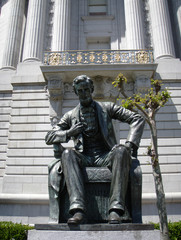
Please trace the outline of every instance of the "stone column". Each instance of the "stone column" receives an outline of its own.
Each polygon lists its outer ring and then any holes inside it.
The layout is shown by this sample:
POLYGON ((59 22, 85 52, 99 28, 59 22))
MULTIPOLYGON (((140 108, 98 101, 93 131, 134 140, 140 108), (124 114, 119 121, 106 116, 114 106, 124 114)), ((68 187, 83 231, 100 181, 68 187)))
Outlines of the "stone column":
POLYGON ((175 57, 175 53, 173 39, 171 27, 171 25, 169 13, 167 0, 149 0, 150 15, 151 19, 152 27, 153 40, 154 50, 154 55, 155 59, 158 58, 162 58, 175 57))
MULTIPOLYGON (((179 31, 181 35, 181 0, 177 0, 176 3, 177 1, 177 16, 179 31)), ((179 42, 180 43, 181 45, 181 42, 179 42)))
POLYGON ((34 61, 38 61, 42 60, 43 53, 44 37, 44 33, 46 18, 46 5, 47 1, 45 0, 29 0, 26 29, 25 38, 23 56, 23 61, 34 60, 34 61))
POLYGON ((125 15, 126 33, 127 45, 127 49, 143 49, 145 48, 144 37, 143 23, 142 14, 142 1, 138 0, 124 0, 125 15))
POLYGON ((71 4, 70 0, 55 0, 55 6, 54 19, 52 44, 52 51, 60 51, 69 50, 70 46, 70 16, 71 4))
POLYGON ((11 9, 10 11, 10 15, 8 29, 5 46, 2 63, 2 68, 6 68, 15 69, 17 65, 19 58, 20 52, 20 48, 22 35, 22 31, 24 12, 25 4, 25 0, 11 0, 10 5, 11 9))
POLYGON ((175 23, 174 27, 176 31, 175 30, 176 34, 176 39, 175 43, 176 42, 178 46, 178 51, 176 52, 176 56, 181 58, 181 43, 180 39, 181 33, 181 0, 172 0, 171 2, 173 7, 174 21, 174 25, 175 23))

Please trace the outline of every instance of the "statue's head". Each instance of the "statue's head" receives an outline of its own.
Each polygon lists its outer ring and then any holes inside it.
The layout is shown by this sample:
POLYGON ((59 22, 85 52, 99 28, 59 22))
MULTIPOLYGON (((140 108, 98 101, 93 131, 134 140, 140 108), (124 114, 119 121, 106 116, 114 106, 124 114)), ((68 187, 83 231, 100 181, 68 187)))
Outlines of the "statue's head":
POLYGON ((93 81, 88 76, 84 75, 79 75, 81 76, 77 76, 73 81, 73 88, 76 94, 79 98, 80 102, 83 106, 88 106, 92 101, 92 94, 94 90, 94 88, 93 81))
POLYGON ((73 81, 73 87, 74 91, 76 94, 77 95, 78 95, 77 92, 76 88, 79 83, 84 82, 88 84, 91 89, 91 93, 93 93, 94 89, 93 80, 92 82, 91 78, 86 75, 80 75, 76 77, 73 81))

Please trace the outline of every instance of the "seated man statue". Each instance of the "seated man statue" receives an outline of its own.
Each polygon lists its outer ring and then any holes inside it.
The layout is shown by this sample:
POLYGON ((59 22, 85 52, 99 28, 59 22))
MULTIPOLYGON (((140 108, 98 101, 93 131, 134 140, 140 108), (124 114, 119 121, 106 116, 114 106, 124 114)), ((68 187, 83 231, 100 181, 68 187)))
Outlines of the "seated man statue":
POLYGON ((69 211, 72 217, 68 219, 68 224, 81 224, 86 222, 86 214, 85 193, 82 169, 86 167, 108 167, 112 173, 112 177, 110 191, 110 197, 108 213, 109 213, 108 222, 111 224, 117 224, 121 223, 121 217, 124 213, 125 209, 125 197, 127 189, 129 173, 131 162, 131 155, 135 157, 137 156, 137 151, 144 127, 144 120, 141 116, 111 102, 98 102, 93 100, 92 95, 94 89, 93 82, 89 77, 85 75, 77 76, 73 81, 73 87, 76 94, 79 98, 80 104, 70 111, 65 114, 61 119, 56 128, 49 132, 46 137, 46 144, 53 144, 68 142, 72 138, 75 145, 75 149, 64 149, 61 156, 61 166, 63 173, 69 197, 70 206, 69 211), (130 130, 125 145, 121 145, 117 144, 113 128, 112 119, 115 119, 130 125, 130 130))

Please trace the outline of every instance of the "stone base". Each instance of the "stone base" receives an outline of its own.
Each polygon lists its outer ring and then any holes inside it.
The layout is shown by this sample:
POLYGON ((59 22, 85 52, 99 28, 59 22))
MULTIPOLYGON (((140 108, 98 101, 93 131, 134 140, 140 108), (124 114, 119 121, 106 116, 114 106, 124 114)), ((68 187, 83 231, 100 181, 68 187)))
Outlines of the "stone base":
POLYGON ((92 240, 96 239, 107 240, 107 239, 112 240, 142 240, 140 239, 149 240, 160 240, 160 232, 157 230, 153 230, 153 225, 147 224, 123 224, 119 225, 99 224, 89 224, 74 226, 69 226, 66 224, 39 224, 35 226, 36 230, 28 230, 28 240, 55 240, 59 239, 66 240, 92 240))
POLYGON ((137 239, 142 240, 142 239, 147 240, 160 240, 160 233, 158 230, 146 231, 128 231, 130 232, 124 231, 69 231, 71 232, 63 231, 51 231, 41 230, 43 231, 35 230, 31 230, 29 231, 28 232, 28 240, 55 240, 59 239, 64 240, 93 240, 97 239, 104 240, 139 240, 137 239))

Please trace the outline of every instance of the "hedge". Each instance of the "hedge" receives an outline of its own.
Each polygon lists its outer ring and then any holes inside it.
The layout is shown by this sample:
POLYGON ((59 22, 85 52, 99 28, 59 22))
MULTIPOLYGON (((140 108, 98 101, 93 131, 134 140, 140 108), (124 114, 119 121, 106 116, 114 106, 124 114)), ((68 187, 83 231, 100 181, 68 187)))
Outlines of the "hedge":
MULTIPOLYGON (((181 240, 181 221, 177 222, 170 222, 168 223, 169 233, 170 240, 181 240)), ((154 228, 157 229, 159 229, 159 224, 157 223, 158 224, 154 224, 154 228)))
MULTIPOLYGON (((28 230, 35 228, 28 225, 25 225, 17 223, 9 222, 0 222, 0 240, 27 240, 27 236, 28 230)), ((181 240, 181 221, 177 222, 169 222, 168 224, 169 230, 169 234, 170 240, 181 240)), ((155 228, 155 229, 159 229, 159 224, 157 224, 153 223, 155 228)))
POLYGON ((27 234, 29 229, 32 229, 35 228, 28 225, 23 225, 18 223, 8 222, 0 222, 0 239, 3 240, 27 240, 27 234))

